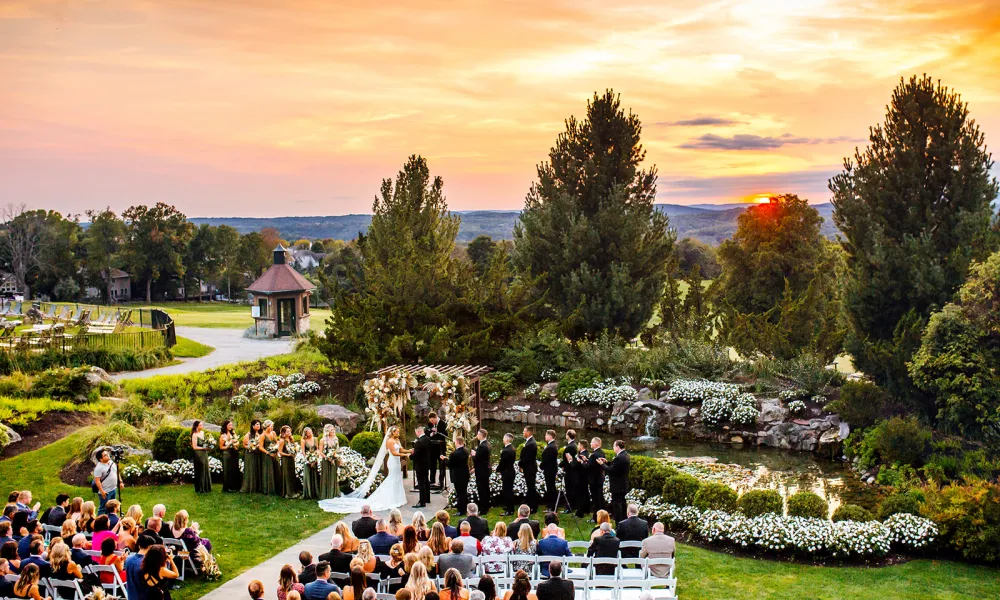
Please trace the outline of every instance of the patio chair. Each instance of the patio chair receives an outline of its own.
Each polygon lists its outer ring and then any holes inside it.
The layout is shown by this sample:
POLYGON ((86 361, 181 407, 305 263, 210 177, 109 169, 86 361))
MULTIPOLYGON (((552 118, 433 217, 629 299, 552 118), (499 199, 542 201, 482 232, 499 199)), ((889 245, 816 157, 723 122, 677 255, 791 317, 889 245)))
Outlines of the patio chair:
POLYGON ((83 309, 79 317, 76 322, 77 325, 83 326, 89 324, 90 320, 91 312, 89 309, 83 309))
POLYGON ((77 318, 79 314, 79 309, 70 308, 62 315, 61 320, 66 323, 73 323, 77 318))
POLYGON ((670 579, 674 578, 675 560, 674 558, 648 558, 646 565, 646 578, 655 578, 652 574, 652 568, 656 566, 664 566, 668 567, 668 574, 666 579, 670 579))
POLYGON ((677 596, 677 589, 676 591, 677 582, 676 578, 649 578, 645 580, 646 590, 650 592, 655 600, 676 600, 677 596))

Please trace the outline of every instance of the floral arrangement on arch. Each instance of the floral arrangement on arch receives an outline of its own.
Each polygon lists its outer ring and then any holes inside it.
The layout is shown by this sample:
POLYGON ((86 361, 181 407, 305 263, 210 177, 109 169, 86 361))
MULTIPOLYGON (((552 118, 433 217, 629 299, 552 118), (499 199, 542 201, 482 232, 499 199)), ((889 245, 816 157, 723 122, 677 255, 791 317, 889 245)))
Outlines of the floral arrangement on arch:
POLYGON ((470 403, 470 386, 469 379, 462 373, 446 375, 428 366, 423 372, 426 382, 423 387, 433 397, 440 399, 440 407, 439 411, 450 428, 454 431, 462 430, 466 436, 479 424, 476 409, 470 403))
POLYGON ((406 404, 410 399, 410 390, 418 385, 414 375, 399 371, 388 373, 384 373, 365 381, 363 387, 367 404, 365 411, 369 419, 369 430, 385 431, 387 427, 396 423, 406 404))

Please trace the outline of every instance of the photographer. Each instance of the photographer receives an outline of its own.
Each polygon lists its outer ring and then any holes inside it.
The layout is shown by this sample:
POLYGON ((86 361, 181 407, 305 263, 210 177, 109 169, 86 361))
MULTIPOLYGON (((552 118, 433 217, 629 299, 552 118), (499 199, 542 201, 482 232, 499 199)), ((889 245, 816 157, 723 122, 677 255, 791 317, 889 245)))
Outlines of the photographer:
POLYGON ((113 461, 109 449, 103 449, 100 453, 99 462, 96 466, 93 475, 94 483, 93 488, 99 496, 99 506, 98 515, 102 515, 106 513, 106 504, 108 500, 117 499, 118 489, 120 484, 118 474, 118 469, 117 462, 113 461))

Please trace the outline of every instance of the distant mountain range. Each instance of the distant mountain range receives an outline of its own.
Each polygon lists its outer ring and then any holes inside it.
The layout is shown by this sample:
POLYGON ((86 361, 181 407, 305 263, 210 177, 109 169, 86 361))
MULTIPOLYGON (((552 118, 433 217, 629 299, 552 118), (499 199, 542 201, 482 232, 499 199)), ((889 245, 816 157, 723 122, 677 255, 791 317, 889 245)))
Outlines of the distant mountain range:
MULTIPOLYGON (((334 238, 347 241, 356 238, 359 232, 367 230, 372 215, 362 214, 333 216, 256 218, 245 217, 190 218, 195 224, 230 225, 243 234, 273 226, 286 240, 334 238)), ((657 209, 669 216, 671 226, 677 230, 678 238, 695 237, 707 243, 715 245, 732 236, 736 229, 738 216, 750 205, 742 203, 738 204, 704 204, 694 205, 656 204, 657 209)), ((511 239, 520 211, 454 211, 462 218, 457 241, 467 243, 480 235, 487 235, 495 239, 511 239)), ((824 219, 822 234, 832 237, 837 233, 832 221, 832 204, 813 205, 824 219)))

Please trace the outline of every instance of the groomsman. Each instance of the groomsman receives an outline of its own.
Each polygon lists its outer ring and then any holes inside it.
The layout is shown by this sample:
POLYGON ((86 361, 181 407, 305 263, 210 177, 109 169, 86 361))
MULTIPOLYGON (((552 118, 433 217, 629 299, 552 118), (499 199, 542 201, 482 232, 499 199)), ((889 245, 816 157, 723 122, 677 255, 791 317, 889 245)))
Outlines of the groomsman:
POLYGON ((518 463, 524 476, 527 487, 527 495, 526 502, 533 514, 537 510, 539 502, 536 483, 538 467, 537 460, 538 456, 537 451, 537 445, 533 437, 533 431, 531 427, 525 427, 523 431, 525 442, 522 448, 518 463))
POLYGON ((630 457, 625 450, 625 442, 621 440, 616 440, 613 445, 616 455, 610 463, 605 459, 601 459, 601 466, 608 476, 610 493, 612 497, 612 512, 616 522, 621 523, 626 517, 626 502, 625 498, 629 488, 630 457))
POLYGON ((556 478, 558 469, 559 453, 559 449, 555 440, 556 434, 554 430, 547 430, 545 434, 546 446, 543 448, 541 456, 541 469, 545 478, 546 492, 546 496, 545 501, 551 510, 556 510, 555 503, 557 497, 556 486, 556 478))
POLYGON ((414 443, 412 457, 414 474, 416 478, 419 491, 419 502, 412 508, 424 508, 430 503, 430 474, 432 467, 432 460, 435 455, 435 444, 426 433, 424 426, 418 426, 415 430, 417 437, 414 443))
POLYGON ((595 436, 591 441, 591 449, 588 466, 590 501, 594 521, 596 522, 596 512, 605 508, 604 487, 605 471, 603 467, 603 461, 606 461, 606 454, 602 447, 602 440, 595 436))
POLYGON ((577 517, 582 518, 590 512, 589 471, 590 466, 589 462, 590 454, 587 448, 587 443, 580 439, 577 443, 576 466, 575 465, 576 476, 576 487, 580 492, 579 496, 574 495, 574 501, 577 517))
POLYGON ((463 436, 457 436, 455 440, 455 449, 448 458, 442 455, 440 458, 447 461, 449 471, 456 495, 456 507, 458 515, 465 515, 467 506, 469 502, 468 495, 468 487, 470 478, 469 461, 469 453, 465 446, 465 440, 463 436))
POLYGON ((474 470, 477 482, 478 502, 479 507, 482 514, 486 514, 490 510, 492 503, 491 493, 489 480, 491 475, 491 451, 488 439, 488 432, 484 429, 479 429, 476 436, 478 443, 477 447, 472 451, 474 470))
POLYGON ((569 515, 572 507, 568 498, 568 493, 574 493, 574 498, 573 503, 578 503, 577 497, 578 468, 578 464, 576 460, 577 450, 576 432, 572 428, 566 432, 566 445, 561 464, 564 472, 564 486, 567 491, 565 513, 569 515))
MULTIPOLYGON (((447 446, 447 423, 434 412, 429 412, 429 423, 427 429, 428 434, 431 438, 438 446, 438 451, 432 456, 436 457, 445 455, 447 446)), ((435 470, 439 471, 439 478, 437 486, 443 489, 447 464, 446 460, 440 460, 434 457, 431 467, 431 474, 430 478, 433 483, 435 470)))
POLYGON ((515 457, 516 453, 512 444, 513 438, 513 434, 507 433, 503 437, 504 446, 500 454, 500 459, 496 468, 496 472, 500 473, 502 482, 502 489, 501 502, 504 504, 505 510, 504 516, 510 516, 514 514, 514 505, 515 501, 514 490, 515 468, 515 457))

